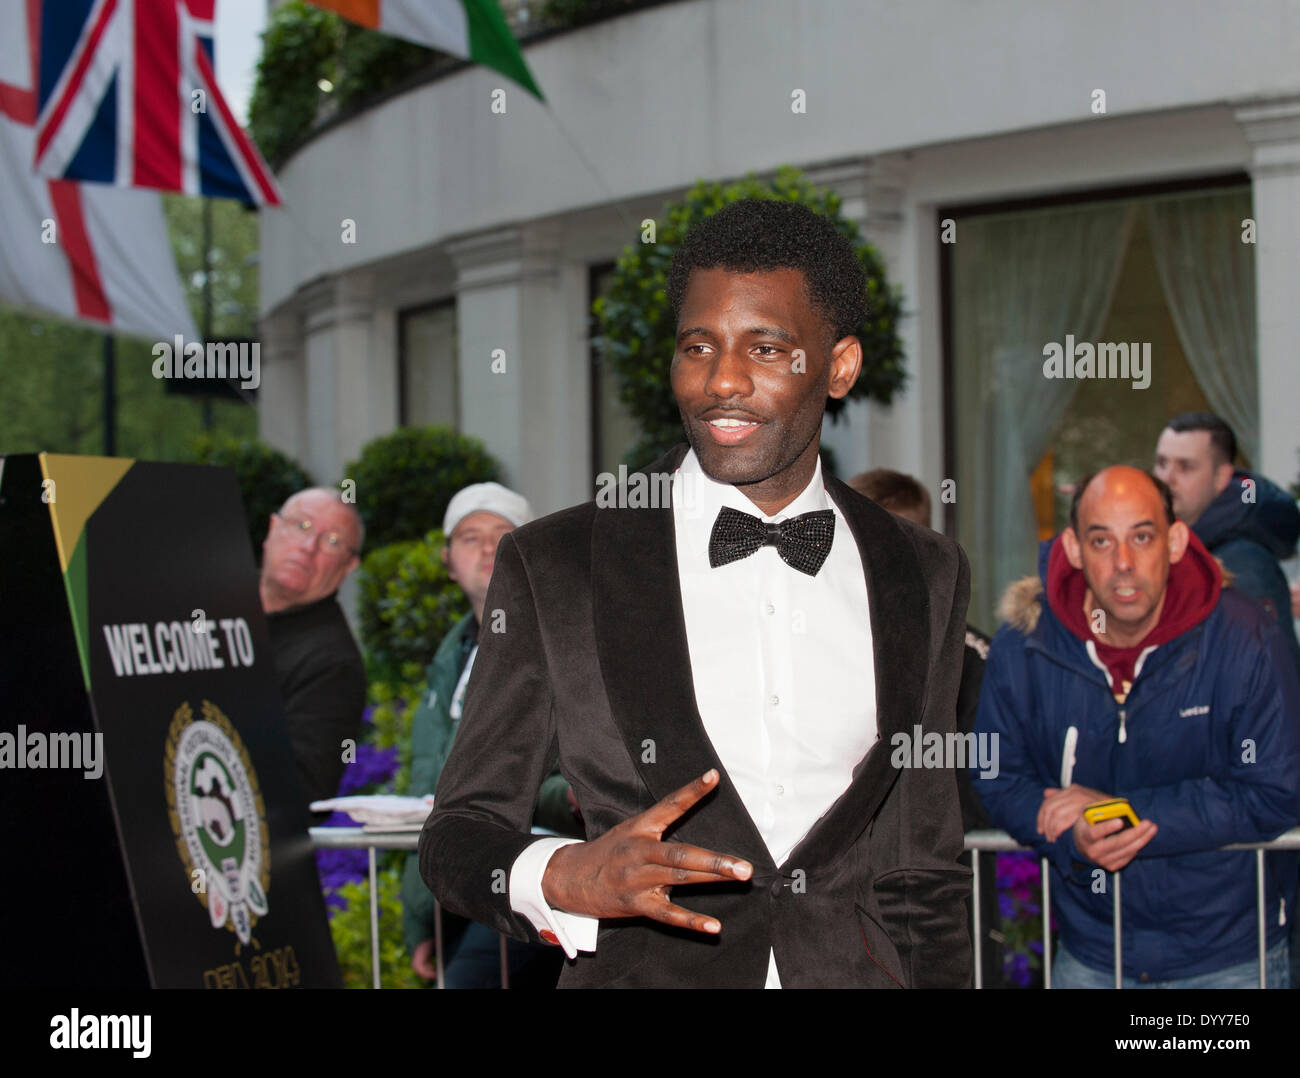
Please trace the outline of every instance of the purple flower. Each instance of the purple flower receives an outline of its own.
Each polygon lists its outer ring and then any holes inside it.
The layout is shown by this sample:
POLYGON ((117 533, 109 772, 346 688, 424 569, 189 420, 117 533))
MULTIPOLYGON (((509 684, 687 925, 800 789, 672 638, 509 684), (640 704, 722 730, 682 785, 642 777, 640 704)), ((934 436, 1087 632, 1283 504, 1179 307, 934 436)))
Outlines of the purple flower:
POLYGON ((355 758, 345 769, 339 787, 338 796, 349 796, 367 787, 381 785, 391 780, 398 768, 398 751, 396 747, 381 749, 366 743, 357 744, 355 758))
POLYGON ((1008 887, 1020 885, 1038 886, 1039 882, 1039 868, 1037 859, 1034 855, 1025 853, 1011 853, 1009 854, 999 854, 997 860, 997 874, 999 887, 1008 887))
MULTIPOLYGON (((365 849, 322 849, 316 851, 317 865, 327 909, 330 915, 347 907, 347 902, 337 893, 346 883, 368 879, 368 857, 365 849)), ((374 788, 378 788, 391 781, 399 766, 397 747, 379 748, 365 742, 356 745, 356 756, 346 767, 340 782, 337 796, 346 797, 374 788)), ((358 827, 360 823, 343 812, 334 812, 323 825, 327 827, 358 827)), ((373 705, 363 712, 363 722, 372 723, 373 705)))
MULTIPOLYGON (((365 849, 326 849, 315 850, 318 872, 328 913, 332 917, 334 913, 347 908, 347 903, 337 892, 346 883, 368 879, 368 855, 365 849)), ((330 827, 352 827, 361 826, 353 818, 344 813, 335 811, 322 826, 330 827)))
POLYGON ((1024 987, 1033 983, 1032 969, 1042 952, 1042 941, 1033 938, 1037 932, 1042 911, 1041 898, 1041 861, 1035 853, 1026 851, 997 855, 997 876, 999 906, 1008 940, 1004 963, 1004 974, 1010 983, 1024 987))
POLYGON ((363 881, 368 878, 368 858, 365 850, 343 849, 325 849, 316 851, 317 865, 327 909, 331 916, 335 911, 345 909, 348 904, 338 892, 346 883, 363 881))

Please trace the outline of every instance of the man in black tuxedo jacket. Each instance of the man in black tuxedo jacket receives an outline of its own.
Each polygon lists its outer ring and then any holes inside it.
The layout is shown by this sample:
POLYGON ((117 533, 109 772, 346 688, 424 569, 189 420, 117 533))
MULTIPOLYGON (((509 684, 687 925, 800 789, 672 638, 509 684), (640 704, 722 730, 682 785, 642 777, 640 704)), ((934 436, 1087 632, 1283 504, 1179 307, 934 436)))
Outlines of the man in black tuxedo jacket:
POLYGON ((971 976, 968 895, 954 762, 928 750, 954 730, 970 572, 959 546, 895 516, 821 472, 818 450, 826 398, 844 398, 859 374, 866 284, 851 246, 826 220, 793 203, 745 200, 696 225, 674 257, 668 288, 678 327, 671 381, 689 442, 647 469, 649 499, 603 499, 551 515, 502 538, 486 606, 488 616, 459 731, 420 842, 421 876, 447 907, 511 935, 562 944, 570 960, 559 982, 566 987, 625 986, 968 986, 971 976), (536 838, 528 832, 538 785, 558 763, 580 806, 588 841, 536 838))

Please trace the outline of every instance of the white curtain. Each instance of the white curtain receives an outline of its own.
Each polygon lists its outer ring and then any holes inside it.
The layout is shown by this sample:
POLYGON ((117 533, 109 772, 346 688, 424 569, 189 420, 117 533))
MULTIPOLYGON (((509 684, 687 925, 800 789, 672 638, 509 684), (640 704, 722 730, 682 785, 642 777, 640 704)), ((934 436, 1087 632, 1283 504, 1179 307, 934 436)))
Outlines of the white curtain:
POLYGON ((1241 448, 1253 464, 1258 460, 1259 427, 1254 244, 1242 242, 1243 221, 1252 216, 1249 188, 1161 197, 1152 201, 1146 210, 1153 252, 1164 293, 1186 358, 1213 411, 1232 425, 1241 448))
POLYGON ((1044 346, 1072 334, 1077 341, 1095 341, 1107 313, 1135 213, 1130 203, 1106 203, 981 217, 960 221, 953 255, 954 377, 958 458, 957 511, 959 536, 972 562, 971 622, 992 629, 997 598, 1008 583, 1036 570, 1037 529, 1028 482, 1078 384, 1074 380, 1044 377, 1044 346))

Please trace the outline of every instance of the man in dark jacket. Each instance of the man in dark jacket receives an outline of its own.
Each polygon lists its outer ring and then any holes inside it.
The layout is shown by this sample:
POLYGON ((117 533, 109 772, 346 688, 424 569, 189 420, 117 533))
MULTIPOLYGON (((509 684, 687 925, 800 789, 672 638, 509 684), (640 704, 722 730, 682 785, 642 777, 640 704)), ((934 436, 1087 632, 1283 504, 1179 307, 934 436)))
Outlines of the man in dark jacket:
POLYGON ((827 399, 847 396, 861 369, 866 287, 855 251, 826 219, 795 203, 742 199, 696 224, 675 252, 666 288, 678 326, 670 379, 688 441, 596 500, 541 519, 502 539, 487 604, 508 614, 509 632, 484 634, 461 725, 419 846, 422 875, 444 904, 520 938, 554 940, 570 955, 562 987, 962 987, 970 984, 969 872, 957 863, 962 844, 954 765, 920 747, 952 744, 970 574, 956 543, 892 515, 820 471, 819 447, 827 399), (536 786, 558 763, 582 808, 588 841, 535 840, 528 832, 536 786), (901 739, 917 750, 904 761, 890 749, 901 739))
POLYGON ((1278 563, 1294 554, 1300 533, 1300 511, 1288 494, 1263 477, 1233 468, 1237 447, 1234 432, 1221 418, 1209 413, 1184 413, 1171 419, 1158 439, 1153 472, 1170 486, 1176 515, 1190 526, 1205 547, 1233 574, 1233 587, 1260 601, 1280 625, 1291 655, 1300 670, 1300 646, 1295 633, 1288 582, 1278 563))
MULTIPOLYGON (((485 601, 500 537, 532 519, 531 508, 522 496, 496 483, 479 483, 460 490, 449 503, 443 522, 446 544, 441 555, 451 577, 462 589, 472 609, 446 635, 427 670, 427 686, 412 721, 412 755, 409 794, 420 797, 434 792, 460 722, 465 690, 477 651, 479 634, 485 620, 485 601)), ((444 915, 445 985, 450 988, 499 987, 499 936, 490 929, 453 915, 444 915)), ((429 979, 435 978, 434 943, 437 912, 435 898, 420 878, 416 854, 407 858, 402 885, 403 933, 415 972, 429 979)), ((510 984, 514 987, 554 987, 563 957, 552 948, 509 941, 510 984)), ((581 836, 581 828, 570 805, 567 782, 557 772, 548 777, 540 790, 535 824, 563 834, 581 836)), ((503 625, 494 626, 492 613, 488 611, 486 631, 502 631, 503 625)))
POLYGON ((339 492, 328 488, 311 488, 293 494, 273 517, 264 543, 259 592, 271 639, 276 674, 303 793, 308 803, 335 797, 345 765, 345 741, 360 736, 366 691, 364 664, 335 593, 345 577, 357 567, 364 529, 355 507, 342 501, 339 492))
MULTIPOLYGON (((1183 522, 1175 520, 1167 487, 1136 469, 1116 466, 1078 484, 1069 528, 1042 547, 1039 578, 1013 584, 1002 604, 1006 623, 992 642, 976 729, 999 739, 998 777, 976 780, 976 787, 995 824, 1052 860, 1053 902, 1062 937, 1052 978, 1056 987, 1110 987, 1113 983, 1111 872, 1123 871, 1123 970, 1125 987, 1231 987, 1258 983, 1254 855, 1217 852, 1224 844, 1270 840, 1296 823, 1300 793, 1300 684, 1276 624, 1252 601, 1224 586, 1221 569, 1183 522), (1086 805, 1126 797, 1141 823, 1128 828, 1117 818, 1090 826, 1082 817, 1086 805)), ((1295 899, 1295 855, 1267 856, 1267 977, 1271 988, 1289 984, 1285 924, 1295 899)))

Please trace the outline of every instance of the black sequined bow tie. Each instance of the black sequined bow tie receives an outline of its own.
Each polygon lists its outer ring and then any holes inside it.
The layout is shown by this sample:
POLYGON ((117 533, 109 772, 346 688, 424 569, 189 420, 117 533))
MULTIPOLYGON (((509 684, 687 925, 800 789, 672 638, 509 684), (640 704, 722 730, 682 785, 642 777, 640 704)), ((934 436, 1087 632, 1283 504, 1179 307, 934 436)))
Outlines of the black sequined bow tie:
POLYGON ((798 571, 815 576, 825 561, 831 549, 834 532, 834 513, 830 509, 811 512, 776 523, 766 523, 757 517, 724 506, 720 511, 713 527, 709 544, 710 565, 715 568, 747 557, 766 544, 775 546, 781 559, 798 571))

